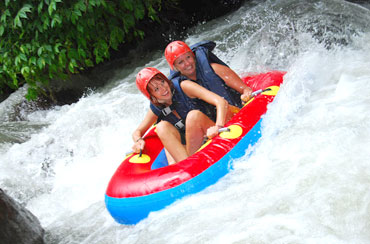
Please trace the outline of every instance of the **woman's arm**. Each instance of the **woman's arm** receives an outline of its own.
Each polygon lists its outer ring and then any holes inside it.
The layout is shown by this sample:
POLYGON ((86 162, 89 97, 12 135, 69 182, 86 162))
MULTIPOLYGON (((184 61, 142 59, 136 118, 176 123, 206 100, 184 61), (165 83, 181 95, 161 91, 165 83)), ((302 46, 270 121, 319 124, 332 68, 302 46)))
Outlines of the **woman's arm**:
POLYGON ((225 99, 215 93, 214 93, 192 81, 186 80, 181 82, 181 87, 185 94, 191 98, 197 98, 215 106, 217 110, 216 124, 208 129, 207 135, 210 139, 218 134, 218 129, 223 127, 225 125, 227 117, 229 104, 225 99))
POLYGON ((139 153, 141 149, 142 150, 143 150, 145 145, 145 141, 142 138, 142 137, 147 130, 155 123, 158 117, 150 110, 149 110, 143 120, 139 125, 135 131, 133 132, 132 137, 134 144, 132 147, 132 149, 135 153, 139 153))
POLYGON ((211 63, 211 65, 213 69, 218 76, 225 81, 226 85, 227 85, 240 93, 242 101, 247 101, 251 98, 252 94, 252 89, 245 84, 241 79, 233 70, 228 67, 227 66, 216 63, 211 63))

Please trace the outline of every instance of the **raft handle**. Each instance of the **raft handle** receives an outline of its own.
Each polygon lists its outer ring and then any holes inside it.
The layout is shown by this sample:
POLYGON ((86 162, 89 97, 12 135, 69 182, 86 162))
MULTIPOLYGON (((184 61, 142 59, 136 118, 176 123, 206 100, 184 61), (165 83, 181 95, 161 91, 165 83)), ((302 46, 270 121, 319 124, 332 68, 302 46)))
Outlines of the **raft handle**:
POLYGON ((264 89, 260 89, 253 92, 252 93, 252 97, 253 97, 263 92, 270 91, 271 91, 271 88, 268 88, 264 89))
MULTIPOLYGON (((125 153, 126 157, 134 153, 133 151, 129 151, 125 153)), ((138 157, 142 157, 142 150, 140 150, 139 155, 138 157)))
MULTIPOLYGON (((230 128, 226 127, 222 127, 224 128, 220 128, 218 131, 219 133, 224 132, 230 132, 230 128)), ((209 138, 205 135, 203 139, 202 145, 207 142, 209 138)))
POLYGON ((230 128, 226 127, 222 127, 224 128, 220 128, 218 131, 219 133, 224 132, 230 132, 230 128))

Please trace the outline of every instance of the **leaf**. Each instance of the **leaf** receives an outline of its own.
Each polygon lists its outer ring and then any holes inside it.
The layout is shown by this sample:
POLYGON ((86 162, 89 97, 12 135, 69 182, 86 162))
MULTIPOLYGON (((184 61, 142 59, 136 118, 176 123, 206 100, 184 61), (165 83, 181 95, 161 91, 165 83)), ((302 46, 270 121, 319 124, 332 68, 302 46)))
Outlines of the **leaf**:
POLYGON ((107 4, 105 0, 100 0, 99 5, 101 2, 101 6, 102 4, 105 9, 107 6, 107 4))
POLYGON ((10 18, 11 15, 9 10, 7 9, 6 9, 1 16, 1 20, 0 18, 1 22, 3 22, 5 25, 7 18, 8 15, 10 18))
POLYGON ((18 11, 17 16, 19 16, 19 18, 23 18, 27 19, 27 13, 30 12, 31 12, 31 10, 32 6, 30 4, 26 4, 18 11))
POLYGON ((23 53, 28 53, 28 47, 27 49, 26 45, 21 45, 20 47, 20 51, 23 53))
POLYGON ((26 62, 28 61, 26 55, 24 53, 20 53, 22 54, 19 54, 20 59, 26 62))
POLYGON ((73 24, 76 24, 77 19, 78 21, 79 16, 81 13, 79 11, 75 12, 77 11, 73 11, 71 14, 71 20, 73 24))
POLYGON ((38 56, 41 56, 43 52, 43 46, 42 46, 40 47, 39 47, 37 52, 38 56))
POLYGON ((30 68, 28 66, 24 66, 23 68, 22 66, 21 73, 24 77, 29 75, 30 71, 30 68))
POLYGON ((53 50, 51 45, 44 45, 45 50, 49 52, 52 52, 53 50))
POLYGON ((51 1, 48 8, 48 12, 50 16, 52 15, 53 11, 56 11, 56 2, 55 1, 51 1))
POLYGON ((160 21, 157 15, 156 16, 156 12, 152 6, 149 6, 147 10, 148 10, 148 15, 153 21, 157 21, 160 22, 160 21))
POLYGON ((129 28, 130 28, 135 25, 135 21, 134 17, 130 14, 124 14, 124 21, 123 19, 124 24, 124 28, 126 33, 128 32, 129 28))
POLYGON ((49 28, 50 22, 50 20, 48 16, 44 16, 43 21, 43 25, 42 23, 43 29, 44 30, 46 30, 41 32, 47 33, 49 28))
POLYGON ((84 33, 84 28, 81 24, 77 24, 77 30, 82 33, 84 33))
POLYGON ((22 27, 22 23, 19 17, 20 16, 16 16, 14 19, 14 26, 17 27, 17 26, 21 28, 22 27))
POLYGON ((80 48, 78 48, 78 53, 80 57, 86 58, 86 51, 85 53, 84 49, 80 48))
POLYGON ((35 58, 34 56, 29 59, 29 64, 36 65, 37 60, 36 57, 35 58))
POLYGON ((77 58, 78 58, 78 53, 76 49, 72 48, 71 48, 69 49, 68 50, 68 58, 72 59, 77 58))
POLYGON ((93 6, 93 7, 97 5, 97 2, 94 0, 89 0, 88 3, 89 5, 93 6))
POLYGON ((140 3, 141 4, 137 4, 135 7, 135 12, 134 10, 135 18, 140 20, 141 18, 142 20, 145 14, 145 11, 144 6, 140 3))
POLYGON ((79 9, 83 12, 86 12, 86 6, 83 0, 81 0, 76 4, 79 9))
POLYGON ((134 7, 132 0, 123 0, 123 5, 127 10, 132 11, 133 11, 134 7))
POLYGON ((54 47, 54 51, 55 53, 59 53, 59 51, 60 53, 59 48, 62 44, 61 43, 57 43, 54 47))
POLYGON ((37 63, 40 70, 42 70, 45 66, 45 61, 41 56, 39 59, 38 57, 37 63))
POLYGON ((41 0, 38 6, 38 13, 39 15, 42 11, 43 6, 44 2, 42 1, 41 0))
POLYGON ((18 55, 15 59, 15 66, 19 66, 20 62, 20 58, 18 55))
POLYGON ((70 72, 73 73, 75 72, 73 63, 71 61, 68 66, 70 72))
POLYGON ((27 89, 27 93, 26 96, 25 96, 27 100, 34 100, 36 99, 38 95, 37 90, 35 87, 31 87, 31 86, 27 89))
POLYGON ((85 63, 88 67, 92 67, 93 66, 93 62, 89 59, 87 59, 86 58, 85 63))
POLYGON ((82 14, 80 10, 81 9, 75 9, 73 12, 74 14, 80 17, 81 15, 82 17, 82 14))
POLYGON ((86 49, 88 49, 87 45, 86 38, 80 37, 78 37, 77 42, 79 46, 80 46, 80 45, 86 49))
POLYGON ((134 33, 135 36, 139 36, 142 40, 144 38, 145 34, 144 32, 140 30, 136 30, 134 33))
POLYGON ((13 85, 16 87, 18 87, 18 81, 14 76, 13 78, 13 85))

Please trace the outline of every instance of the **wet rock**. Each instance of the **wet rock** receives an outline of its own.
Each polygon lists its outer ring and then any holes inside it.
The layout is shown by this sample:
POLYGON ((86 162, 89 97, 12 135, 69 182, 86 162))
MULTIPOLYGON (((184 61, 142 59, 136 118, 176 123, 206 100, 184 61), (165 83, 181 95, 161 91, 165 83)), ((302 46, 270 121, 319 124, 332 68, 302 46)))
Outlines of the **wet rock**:
POLYGON ((23 207, 18 203, 10 197, 0 188, 0 243, 5 244, 44 244, 44 230, 41 226, 39 220, 29 211, 23 207))

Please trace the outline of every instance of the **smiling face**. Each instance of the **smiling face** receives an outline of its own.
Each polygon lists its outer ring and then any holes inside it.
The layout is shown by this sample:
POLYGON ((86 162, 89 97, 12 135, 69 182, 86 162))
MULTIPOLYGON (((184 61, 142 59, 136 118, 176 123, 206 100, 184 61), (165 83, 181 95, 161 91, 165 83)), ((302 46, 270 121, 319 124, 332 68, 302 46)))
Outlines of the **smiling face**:
POLYGON ((155 98, 155 101, 156 99, 158 103, 163 103, 169 105, 172 103, 172 93, 171 88, 168 82, 162 77, 157 75, 152 78, 148 84, 147 89, 151 96, 155 98))
POLYGON ((186 52, 178 57, 174 62, 174 67, 183 75, 193 80, 196 80, 196 61, 193 53, 191 52, 186 52))

